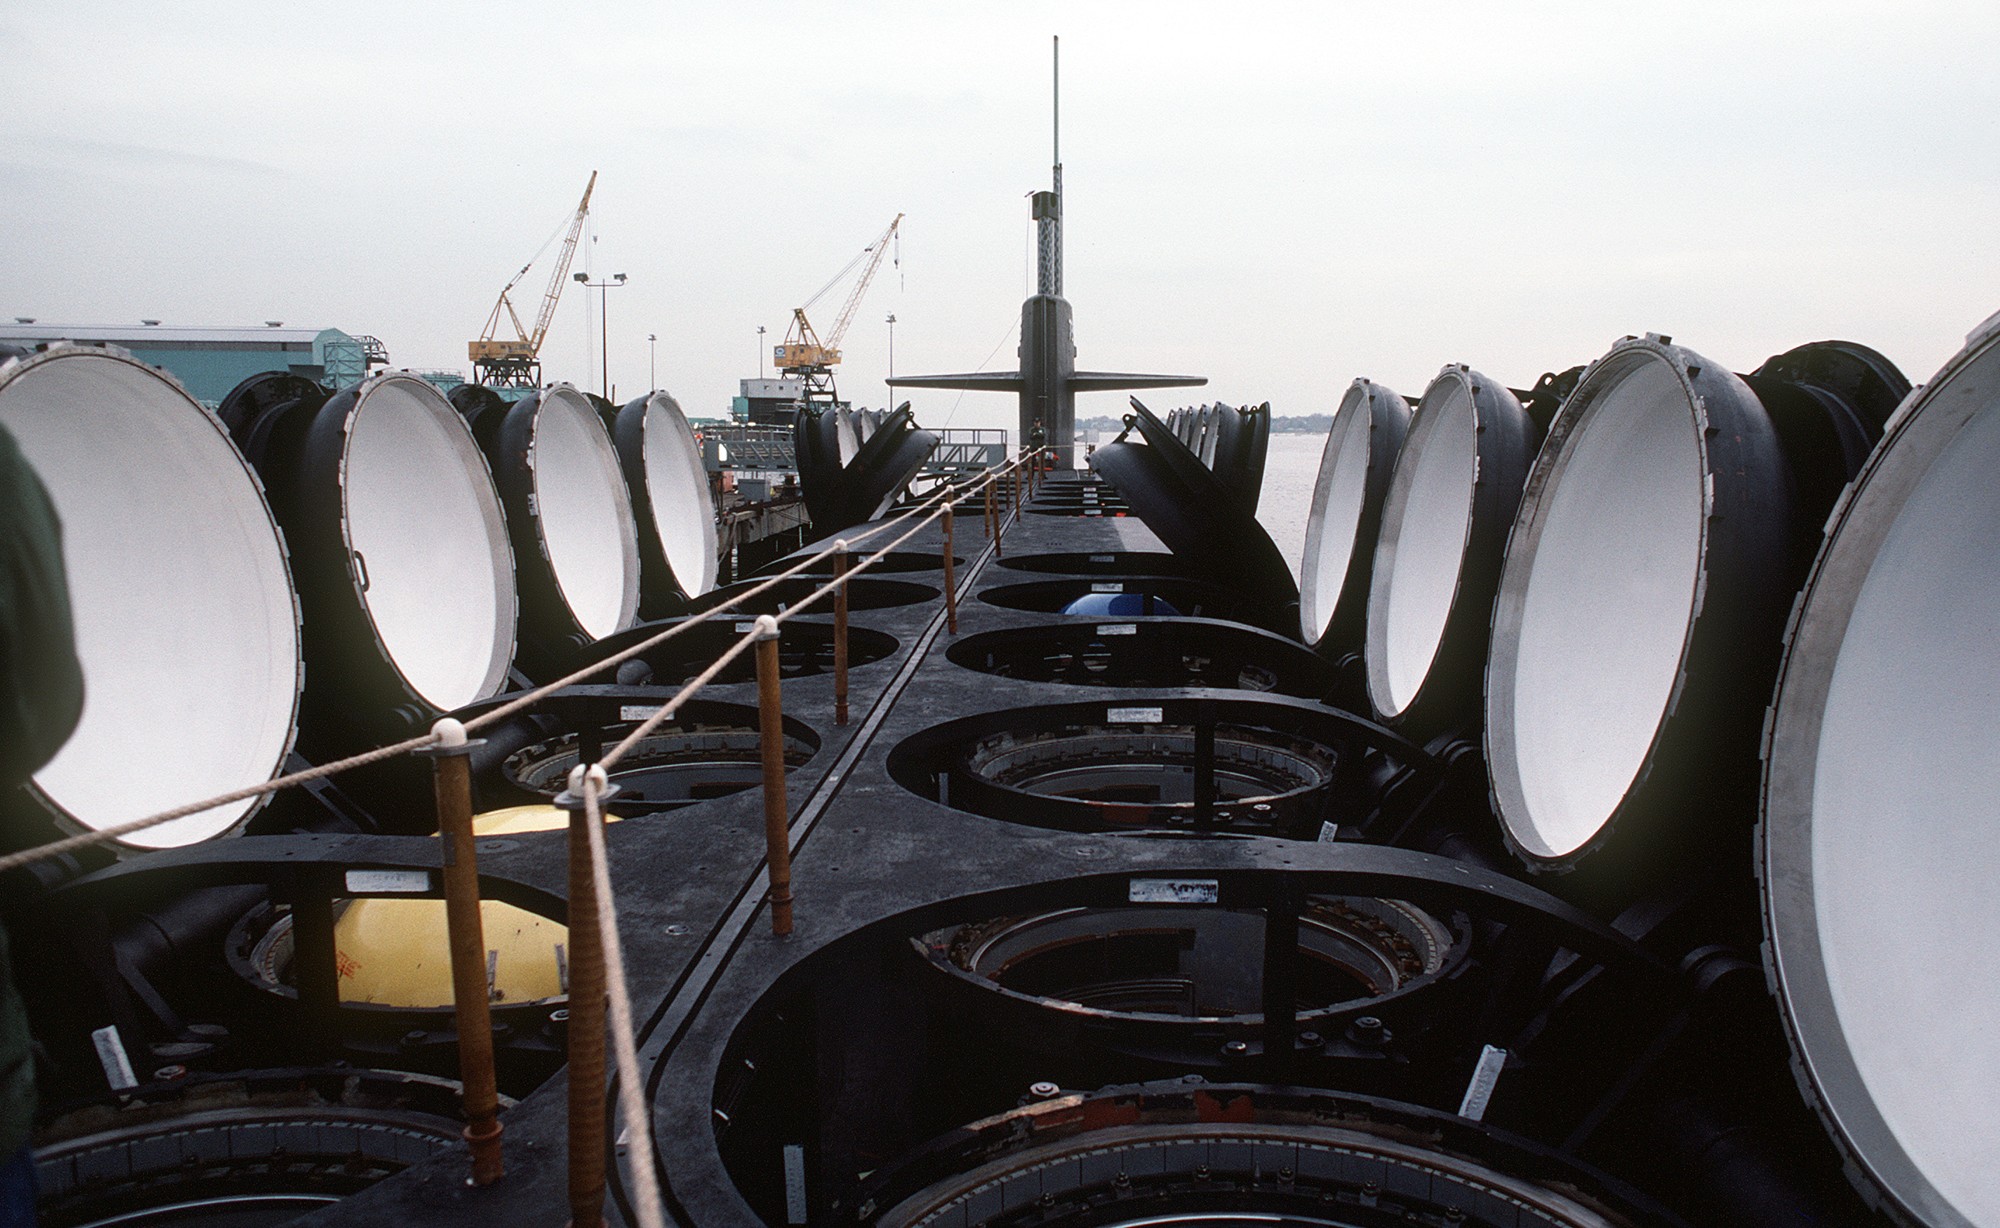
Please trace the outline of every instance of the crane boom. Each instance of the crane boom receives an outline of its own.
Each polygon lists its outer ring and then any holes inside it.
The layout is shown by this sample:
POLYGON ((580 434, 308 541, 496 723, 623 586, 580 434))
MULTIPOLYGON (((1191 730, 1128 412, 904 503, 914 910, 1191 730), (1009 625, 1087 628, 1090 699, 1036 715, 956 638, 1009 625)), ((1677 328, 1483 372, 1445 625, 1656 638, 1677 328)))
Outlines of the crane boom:
POLYGON ((531 343, 539 350, 552 321, 559 297, 568 280, 568 275, 586 218, 589 202, 598 173, 593 170, 570 227, 538 313, 531 343))
POLYGON ((593 171, 571 221, 531 331, 523 325, 509 294, 533 268, 533 259, 519 270, 500 292, 480 337, 467 346, 475 371, 475 383, 532 387, 539 383, 538 353, 546 337, 568 275, 586 217, 598 172, 593 171), (496 338, 503 310, 516 335, 514 340, 496 338))
POLYGON ((794 320, 784 342, 774 348, 775 364, 780 371, 805 377, 810 388, 831 390, 831 368, 841 361, 840 342, 852 321, 862 298, 875 275, 904 215, 899 213, 880 236, 803 306, 794 309, 794 320), (852 288, 832 329, 822 337, 816 333, 804 311, 865 258, 865 267, 852 288))
POLYGON ((872 255, 867 265, 851 291, 824 342, 826 348, 837 353, 845 333, 852 322, 861 300, 875 275, 904 215, 899 213, 872 246, 872 255))

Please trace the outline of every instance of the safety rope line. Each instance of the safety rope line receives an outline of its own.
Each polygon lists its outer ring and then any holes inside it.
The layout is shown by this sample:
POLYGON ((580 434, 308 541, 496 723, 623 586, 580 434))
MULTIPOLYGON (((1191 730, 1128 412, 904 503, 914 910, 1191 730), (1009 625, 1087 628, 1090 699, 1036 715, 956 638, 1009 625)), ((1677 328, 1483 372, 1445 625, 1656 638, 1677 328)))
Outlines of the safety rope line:
POLYGON ((633 1015, 623 956, 616 902, 609 870, 600 794, 608 779, 602 766, 595 766, 582 772, 585 826, 593 879, 601 916, 599 930, 603 953, 614 1056, 619 1078, 617 1096, 634 1188, 637 1218, 641 1228, 665 1228, 662 1201, 653 1154, 653 1140, 643 1098, 633 1015))
MULTIPOLYGON (((601 798, 612 766, 758 641, 774 636, 779 626, 846 585, 945 514, 963 497, 979 492, 1037 455, 1033 452, 983 474, 963 488, 947 484, 902 514, 850 539, 838 538, 802 561, 733 598, 609 658, 593 663, 463 724, 467 730, 500 721, 563 688, 622 663, 690 628, 707 622, 829 556, 914 519, 934 503, 938 505, 900 535, 774 616, 760 616, 753 627, 593 766, 579 766, 573 781, 581 786, 592 881, 601 915, 599 934, 604 962, 609 1023, 618 1078, 617 1098, 640 1228, 666 1228, 635 1037, 636 1031, 605 837, 601 798)), ((433 732, 123 825, 65 839, 0 858, 0 872, 87 847, 207 810, 401 755, 437 743, 439 735, 433 732)))
MULTIPOLYGON (((775 616, 763 616, 719 658, 592 765, 578 767, 572 779, 580 784, 586 819, 585 828, 595 891, 602 918, 600 927, 614 1056, 618 1074, 617 1101, 628 1151, 627 1166, 633 1177, 634 1209, 640 1228, 664 1228, 661 1195, 653 1158, 650 1122, 642 1094, 643 1082, 636 1049, 635 1031, 604 834, 599 792, 608 784, 610 769, 754 644, 775 634, 776 627, 874 565, 942 515, 950 501, 817 591, 775 616)), ((838 538, 832 545, 836 551, 849 543, 838 538)))
MULTIPOLYGON (((463 722, 467 732, 482 728, 535 705, 552 694, 625 662, 687 631, 734 610, 736 606, 775 587, 839 549, 884 533, 917 515, 942 497, 949 499, 979 491, 1028 462, 1033 453, 1025 453, 999 467, 986 470, 964 488, 943 486, 898 515, 852 538, 837 539, 787 569, 703 612, 689 616, 651 637, 463 722)), ((437 734, 428 733, 121 824, 75 835, 0 856, 0 873, 99 845, 116 842, 130 835, 221 806, 318 780, 436 745, 437 734)), ((742 650, 740 643, 699 678, 703 685, 742 650)), ((791 607, 794 611, 810 604, 845 580, 839 577, 791 607)), ((884 548, 882 553, 913 536, 915 528, 884 548)), ((916 529, 942 515, 941 506, 916 529)))
MULTIPOLYGON (((467 721, 465 730, 478 730, 541 702, 556 692, 625 662, 685 632, 733 610, 742 603, 771 590, 840 548, 840 537, 773 576, 719 604, 683 620, 654 636, 546 684, 467 721)), ((891 529, 919 513, 943 492, 950 492, 950 485, 928 493, 901 516, 887 520, 851 540, 860 543, 891 529)), ((1018 460, 997 470, 988 470, 973 487, 1000 481, 1000 475, 1023 463, 1018 460)))
MULTIPOLYGON (((600 758, 597 763, 608 771, 636 746, 652 734, 725 667, 765 636, 759 625, 747 632, 719 658, 600 758)), ((812 593, 771 618, 774 627, 782 624, 869 568, 943 514, 942 507, 905 533, 849 568, 844 576, 812 593)), ((836 540, 835 549, 844 543, 836 540)))
MULTIPOLYGON (((610 769, 753 645, 775 633, 775 628, 874 565, 942 515, 953 501, 949 499, 927 517, 819 589, 777 615, 760 617, 754 627, 594 764, 575 768, 584 803, 586 836, 595 891, 602 918, 600 929, 615 1063, 618 1071, 617 1101, 628 1150, 627 1166, 633 1177, 634 1209, 640 1228, 664 1228, 661 1194, 653 1158, 650 1120, 642 1094, 643 1082, 636 1047, 636 1035, 603 826, 599 792, 608 784, 610 769)), ((848 546, 846 539, 836 539, 831 548, 836 551, 848 546)))
POLYGON ((112 842, 134 833, 223 805, 331 776, 337 772, 378 762, 430 746, 436 742, 436 735, 426 734, 332 763, 274 778, 262 783, 127 823, 61 839, 0 857, 0 875, 16 868, 100 844, 112 842))
POLYGON ((714 662, 688 682, 679 692, 660 707, 631 734, 608 753, 600 757, 598 764, 609 770, 635 744, 653 732, 691 698, 709 683, 761 637, 754 629, 737 640, 714 662))

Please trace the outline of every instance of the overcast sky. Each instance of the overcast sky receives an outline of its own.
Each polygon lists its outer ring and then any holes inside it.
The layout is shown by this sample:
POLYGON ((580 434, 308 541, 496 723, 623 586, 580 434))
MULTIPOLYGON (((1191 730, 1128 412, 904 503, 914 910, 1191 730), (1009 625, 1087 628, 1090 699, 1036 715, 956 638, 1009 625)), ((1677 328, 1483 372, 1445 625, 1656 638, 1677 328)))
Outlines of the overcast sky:
MULTIPOLYGON (((1049 177, 1049 35, 1061 34, 1069 292, 1083 367, 1207 374, 1203 393, 1157 393, 1154 404, 1269 400, 1278 414, 1326 413, 1357 374, 1416 395, 1444 362, 1463 361, 1514 384, 1595 357, 1622 334, 1660 331, 1741 371, 1793 344, 1839 336, 1877 346, 1921 382, 2000 304, 1995 237, 2000 228, 2000 3, 1799 3, 1005 4, 869 3, 323 5, 12 0, 0 9, 0 314, 81 323, 252 324, 270 319, 379 336, 399 366, 461 368, 499 288, 566 218, 592 169, 600 171, 584 268, 630 278, 609 296, 611 378, 623 400, 645 389, 652 332, 660 381, 694 414, 720 413, 791 313, 902 212, 901 269, 885 265, 846 339, 841 390, 858 404, 881 404, 891 311, 900 372, 1009 369, 1032 243, 1025 195, 1049 177)), ((597 298, 569 290, 543 355, 549 377, 598 387, 597 298)), ((1009 395, 914 393, 926 425, 993 426, 1013 421, 1009 395)), ((548 273, 544 262, 516 296, 529 314, 548 273)), ((1121 397, 1084 397, 1079 415, 1117 413, 1121 397)), ((812 314, 828 328, 844 294, 837 289, 812 314)))

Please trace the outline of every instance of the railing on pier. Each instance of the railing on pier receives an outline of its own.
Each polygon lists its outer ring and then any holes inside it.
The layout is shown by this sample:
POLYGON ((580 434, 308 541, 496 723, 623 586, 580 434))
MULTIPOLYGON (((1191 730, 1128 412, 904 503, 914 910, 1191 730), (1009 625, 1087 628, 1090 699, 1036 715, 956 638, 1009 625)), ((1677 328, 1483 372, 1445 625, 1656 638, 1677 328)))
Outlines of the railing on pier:
MULTIPOLYGON (((785 472, 796 470, 791 427, 759 425, 710 426, 701 428, 704 465, 709 471, 738 470, 785 472)), ((1009 447, 1008 432, 1000 429, 945 429, 938 432, 941 441, 924 466, 923 473, 973 473, 1005 463, 1009 447)))
POLYGON ((1007 431, 1000 429, 945 429, 938 432, 941 440, 923 467, 923 472, 967 473, 980 471, 1006 463, 1009 443, 1007 431))
POLYGON ((729 469, 779 472, 796 471, 792 427, 785 426, 745 425, 711 426, 700 429, 704 467, 711 472, 729 469))

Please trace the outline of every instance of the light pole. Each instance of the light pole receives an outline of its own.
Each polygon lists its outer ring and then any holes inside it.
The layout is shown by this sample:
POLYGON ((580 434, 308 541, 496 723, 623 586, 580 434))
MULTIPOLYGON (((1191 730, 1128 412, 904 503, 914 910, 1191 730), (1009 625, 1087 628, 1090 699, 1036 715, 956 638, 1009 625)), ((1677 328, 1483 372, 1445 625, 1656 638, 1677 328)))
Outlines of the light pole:
POLYGON ((608 363, 608 288, 622 287, 626 283, 627 275, 620 273, 614 275, 611 281, 591 282, 587 272, 578 272, 573 275, 574 280, 588 288, 600 288, 600 323, 602 376, 601 395, 609 400, 608 363))
POLYGON ((657 338, 656 334, 649 333, 647 338, 649 343, 649 393, 658 390, 656 370, 656 346, 657 338))
MULTIPOLYGON (((898 318, 891 312, 886 319, 888 330, 888 378, 893 381, 894 367, 894 326, 898 318)), ((894 405, 894 392, 893 387, 885 384, 887 388, 885 399, 885 407, 894 405)))
POLYGON ((757 344, 759 375, 759 379, 763 379, 763 368, 765 348, 763 339, 766 333, 766 327, 759 325, 756 330, 758 339, 757 344))

